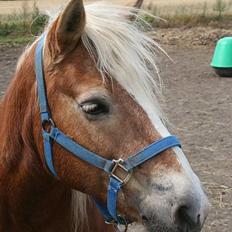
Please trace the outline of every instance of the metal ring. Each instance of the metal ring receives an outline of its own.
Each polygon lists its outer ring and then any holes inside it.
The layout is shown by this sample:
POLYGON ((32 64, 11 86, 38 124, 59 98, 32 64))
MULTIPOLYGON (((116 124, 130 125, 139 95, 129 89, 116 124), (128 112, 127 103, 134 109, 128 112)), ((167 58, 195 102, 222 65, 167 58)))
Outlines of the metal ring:
POLYGON ((52 128, 56 127, 55 126, 55 124, 51 118, 48 120, 44 120, 42 123, 42 127, 43 131, 47 131, 45 132, 50 133, 52 128))

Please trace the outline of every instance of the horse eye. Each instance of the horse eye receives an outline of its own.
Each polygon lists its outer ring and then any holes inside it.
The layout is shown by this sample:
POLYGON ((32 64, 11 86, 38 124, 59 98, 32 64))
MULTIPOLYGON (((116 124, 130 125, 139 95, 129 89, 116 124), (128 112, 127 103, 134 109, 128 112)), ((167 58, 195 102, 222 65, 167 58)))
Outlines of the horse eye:
POLYGON ((108 113, 109 113, 109 104, 105 102, 98 99, 95 100, 87 101, 83 103, 80 104, 81 110, 88 116, 95 116, 104 115, 108 113))

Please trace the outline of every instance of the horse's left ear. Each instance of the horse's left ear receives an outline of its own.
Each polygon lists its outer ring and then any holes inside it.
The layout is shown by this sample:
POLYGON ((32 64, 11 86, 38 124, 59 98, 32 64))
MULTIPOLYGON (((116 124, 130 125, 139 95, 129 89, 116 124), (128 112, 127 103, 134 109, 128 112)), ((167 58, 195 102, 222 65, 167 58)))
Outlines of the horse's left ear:
POLYGON ((54 27, 51 34, 50 35, 52 39, 51 43, 54 44, 50 46, 56 46, 51 50, 57 54, 52 54, 55 56, 63 54, 68 52, 75 48, 77 44, 79 41, 84 29, 85 25, 85 11, 83 3, 83 0, 71 0, 70 2, 65 9, 58 18, 56 22, 54 23, 54 27), (55 29, 55 34, 54 32, 55 29))

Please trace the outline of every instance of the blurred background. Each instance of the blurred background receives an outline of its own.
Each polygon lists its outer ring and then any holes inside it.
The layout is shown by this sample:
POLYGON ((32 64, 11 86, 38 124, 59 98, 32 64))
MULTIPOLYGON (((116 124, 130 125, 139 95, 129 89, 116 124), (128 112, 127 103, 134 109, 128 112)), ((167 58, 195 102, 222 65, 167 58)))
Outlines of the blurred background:
MULTIPOLYGON (((232 96, 231 92, 232 78, 219 78, 210 66, 215 45, 220 38, 227 36, 232 36, 232 0, 144 0, 143 8, 159 18, 154 18, 147 15, 140 15, 153 26, 146 32, 165 49, 175 62, 171 62, 166 56, 158 54, 157 62, 160 68, 160 74, 165 85, 164 95, 166 100, 163 107, 173 127, 172 132, 181 139, 183 147, 192 166, 202 181, 210 200, 211 206, 210 214, 203 231, 208 232, 232 232, 232 144, 231 140, 232 128, 232 96), (159 17, 165 19, 160 21, 159 17)), ((48 20, 47 11, 55 11, 68 1, 60 0, 33 0, 31 1, 0 1, 0 98, 4 93, 7 86, 13 75, 18 58, 25 48, 29 44, 42 32, 48 20)), ((106 0, 114 3, 132 6, 136 0, 106 0)), ((87 4, 93 0, 86 0, 87 4)))
MULTIPOLYGON (((145 0, 143 4, 148 5, 154 4, 158 8, 166 13, 176 13, 176 11, 183 11, 183 8, 192 7, 191 11, 195 13, 199 13, 203 11, 208 11, 206 12, 211 13, 214 11, 220 10, 224 11, 228 11, 230 7, 230 0, 217 1, 213 0, 145 0), (228 5, 225 8, 224 4, 228 5)), ((33 10, 34 0, 24 1, 7 1, 1 1, 0 8, 1 12, 5 14, 12 13, 22 11, 22 6, 26 4, 29 10, 33 10)), ((65 2, 62 0, 52 0, 48 1, 44 0, 35 0, 37 5, 41 10, 50 9, 65 2)), ((131 5, 135 2, 132 0, 107 0, 114 3, 118 3, 127 5, 131 5)), ((85 0, 86 2, 90 2, 95 0, 85 0)))
MULTIPOLYGON (((166 20, 166 21, 154 19, 151 17, 146 16, 145 19, 155 27, 164 28, 204 26, 209 26, 212 28, 216 28, 227 29, 232 27, 232 0, 144 0, 143 8, 149 11, 149 12, 166 20)), ((36 35, 41 31, 46 22, 47 18, 44 14, 48 11, 54 11, 67 2, 63 0, 38 0, 20 1, 14 0, 16 1, 0 1, 0 41, 9 42, 31 41, 31 34, 36 35), (23 39, 18 37, 23 36, 23 39)), ((128 5, 133 5, 136 0, 107 0, 114 3, 128 5)), ((88 3, 94 0, 84 0, 88 3)))

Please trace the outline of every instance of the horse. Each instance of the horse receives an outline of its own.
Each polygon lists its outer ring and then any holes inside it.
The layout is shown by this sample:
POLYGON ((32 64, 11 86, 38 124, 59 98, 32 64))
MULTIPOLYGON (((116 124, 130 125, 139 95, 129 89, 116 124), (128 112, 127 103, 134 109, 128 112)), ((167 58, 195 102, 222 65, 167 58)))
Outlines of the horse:
POLYGON ((209 211, 209 203, 199 179, 191 168, 181 148, 179 140, 170 134, 165 124, 165 117, 159 105, 161 95, 156 63, 156 54, 159 47, 136 23, 131 21, 130 16, 135 17, 135 9, 103 3, 94 3, 84 6, 82 0, 71 0, 67 5, 50 23, 43 33, 23 54, 18 63, 14 77, 0 103, 0 231, 17 232, 41 231, 46 232, 59 231, 66 232, 116 231, 124 228, 130 231, 200 232, 209 211))

